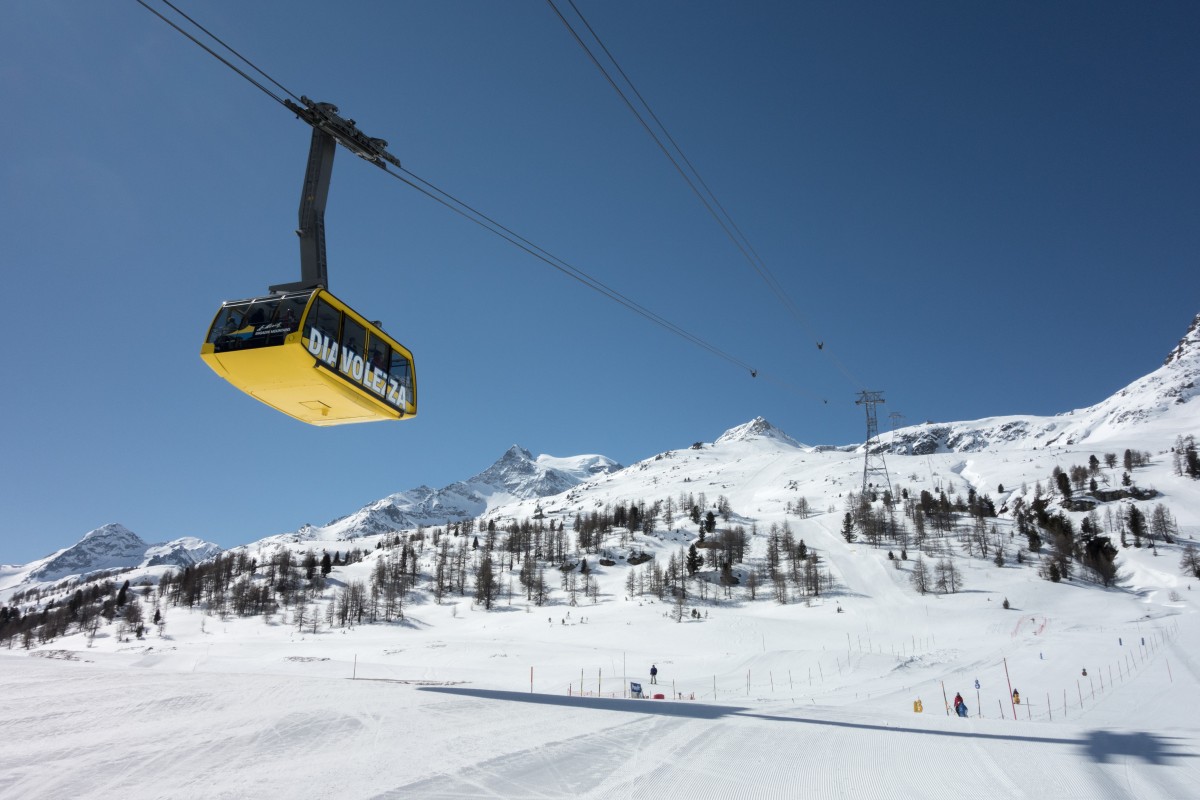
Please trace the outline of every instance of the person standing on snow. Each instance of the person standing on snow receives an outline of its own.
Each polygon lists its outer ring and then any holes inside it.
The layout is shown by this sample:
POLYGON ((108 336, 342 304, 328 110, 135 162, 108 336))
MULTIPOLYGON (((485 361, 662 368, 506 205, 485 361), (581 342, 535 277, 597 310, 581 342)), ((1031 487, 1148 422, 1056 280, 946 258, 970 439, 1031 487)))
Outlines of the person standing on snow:
POLYGON ((658 673, 657 667, 652 664, 650 671, 650 677, 651 675, 650 684, 656 684, 657 682, 656 677, 658 673))

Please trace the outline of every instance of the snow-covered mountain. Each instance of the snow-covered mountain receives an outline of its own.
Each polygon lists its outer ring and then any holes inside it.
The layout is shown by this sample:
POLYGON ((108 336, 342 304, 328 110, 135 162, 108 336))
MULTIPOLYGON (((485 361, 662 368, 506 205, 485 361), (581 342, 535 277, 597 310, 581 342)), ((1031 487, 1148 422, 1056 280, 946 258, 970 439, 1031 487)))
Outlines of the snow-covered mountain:
POLYGON ((896 454, 925 455, 938 452, 978 452, 992 448, 1035 449, 1056 445, 1096 444, 1121 439, 1153 440, 1146 447, 1169 447, 1178 433, 1196 420, 1195 398, 1200 394, 1200 315, 1196 315, 1184 337, 1158 369, 1134 381, 1108 398, 1092 406, 1051 417, 1025 415, 1003 416, 958 423, 928 423, 907 427, 881 437, 880 447, 896 454))
MULTIPOLYGON (((531 516, 538 507, 561 517, 609 502, 670 495, 667 487, 680 485, 733 498, 738 509, 759 509, 783 504, 803 493, 820 505, 852 487, 862 469, 851 448, 812 447, 802 444, 760 416, 723 433, 711 443, 662 453, 626 468, 602 454, 565 457, 537 456, 514 444, 495 463, 473 477, 438 489, 422 486, 387 496, 335 521, 265 538, 259 543, 347 540, 474 519, 490 514, 515 519, 531 516)), ((1199 314, 1160 367, 1093 406, 1050 417, 1017 415, 950 423, 923 423, 882 436, 877 446, 893 455, 922 456, 944 453, 1045 451, 1054 447, 1092 445, 1098 447, 1132 446, 1162 452, 1170 449, 1178 436, 1200 432, 1200 318, 1199 314)), ((220 551, 217 546, 191 537, 151 546, 120 525, 108 525, 91 532, 75 545, 29 565, 0 567, 1 589, 25 583, 45 583, 101 570, 196 563, 220 551)), ((961 464, 955 471, 967 478, 971 472, 961 464)))
POLYGON ((159 544, 149 544, 120 524, 111 523, 89 532, 78 543, 23 567, 6 571, 6 581, 10 586, 23 583, 44 583, 58 581, 71 576, 83 576, 100 571, 129 569, 162 565, 182 567, 208 559, 220 552, 219 546, 193 537, 186 537, 159 544))
POLYGON ((777 443, 792 448, 802 448, 806 447, 766 420, 757 416, 754 420, 728 430, 717 439, 714 444, 721 444, 733 442, 764 440, 777 443))
POLYGON ((513 445, 491 466, 468 480, 456 482, 440 489, 423 486, 388 496, 323 526, 307 526, 293 533, 268 538, 287 540, 341 540, 425 526, 440 525, 477 518, 491 509, 516 501, 533 500, 560 494, 584 482, 622 469, 621 465, 606 456, 593 454, 570 457, 534 456, 526 449, 513 445))

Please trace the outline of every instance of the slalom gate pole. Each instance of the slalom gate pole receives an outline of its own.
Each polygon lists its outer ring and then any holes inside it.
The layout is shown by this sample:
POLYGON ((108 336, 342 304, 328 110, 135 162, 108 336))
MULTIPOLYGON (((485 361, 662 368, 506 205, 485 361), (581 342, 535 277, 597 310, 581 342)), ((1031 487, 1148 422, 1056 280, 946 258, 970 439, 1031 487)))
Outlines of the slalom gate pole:
POLYGON ((1049 717, 1049 720, 1052 721, 1052 710, 1050 696, 1048 692, 1047 697, 1047 705, 1049 717))
POLYGON ((1170 682, 1174 683, 1173 682, 1173 676, 1171 675, 1171 671, 1169 665, 1169 660, 1165 660, 1168 672, 1170 682))
POLYGON ((944 681, 941 681, 941 686, 943 694, 944 704, 947 717, 950 715, 950 705, 944 684, 944 681))
POLYGON ((998 705, 1002 719, 1004 719, 1003 708, 1002 701, 998 700, 998 705))

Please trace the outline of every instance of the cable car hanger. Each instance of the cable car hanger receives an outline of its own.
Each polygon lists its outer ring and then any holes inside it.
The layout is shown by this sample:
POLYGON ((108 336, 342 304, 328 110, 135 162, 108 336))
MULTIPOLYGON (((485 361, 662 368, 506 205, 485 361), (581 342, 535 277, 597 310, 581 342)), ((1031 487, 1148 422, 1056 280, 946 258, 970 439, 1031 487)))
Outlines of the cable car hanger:
POLYGON ((315 102, 301 95, 302 106, 286 98, 282 98, 282 103, 313 128, 312 138, 299 209, 297 234, 300 238, 301 262, 301 281, 270 286, 270 291, 276 293, 329 287, 324 228, 324 216, 336 148, 338 142, 360 157, 386 170, 385 162, 400 167, 400 161, 387 150, 388 142, 383 139, 368 137, 357 128, 354 120, 340 117, 337 106, 330 103, 315 102))

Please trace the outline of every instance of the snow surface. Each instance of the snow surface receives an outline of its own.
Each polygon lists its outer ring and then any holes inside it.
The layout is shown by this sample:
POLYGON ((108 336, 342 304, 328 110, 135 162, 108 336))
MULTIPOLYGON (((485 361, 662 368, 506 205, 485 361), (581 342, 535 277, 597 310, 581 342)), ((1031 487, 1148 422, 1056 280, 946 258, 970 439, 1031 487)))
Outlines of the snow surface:
MULTIPOLYGON (((1200 483, 1174 474, 1170 449, 1176 437, 1200 429, 1200 404, 1190 395, 1161 408, 1163 380, 1132 384, 1112 401, 1061 419, 1078 439, 996 438, 997 420, 948 425, 969 447, 886 455, 893 486, 963 495, 972 487, 1000 507, 1052 487, 1051 472, 1131 447, 1153 456, 1133 477, 1161 494, 1139 506, 1168 505, 1181 531, 1177 544, 1121 549, 1119 586, 1043 580, 1032 563, 1017 565, 1013 540, 1005 566, 957 554, 964 590, 951 595, 917 595, 907 580, 913 561, 895 563, 882 549, 839 536, 846 495, 862 485, 863 453, 805 447, 758 419, 698 448, 682 447, 612 473, 602 470, 552 497, 481 496, 490 517, 522 520, 539 509, 559 521, 613 504, 705 493, 708 507, 725 495, 738 523, 757 526, 750 551, 761 559, 769 525, 785 523, 821 555, 838 586, 828 594, 776 604, 766 588, 751 602, 743 584, 728 598, 715 586, 677 622, 673 603, 625 595, 626 547, 610 567, 588 559, 601 588, 599 601, 570 606, 555 582, 550 606, 529 604, 506 569, 514 593, 489 612, 460 596, 409 602, 402 622, 297 629, 291 610, 268 618, 229 618, 165 606, 166 626, 141 640, 120 637, 115 625, 36 646, 0 650, 0 797, 718 798, 731 797, 975 798, 1200 798, 1200 589, 1179 569, 1180 549, 1200 536, 1200 483), (970 718, 950 717, 945 702, 958 691, 967 699, 970 718), (631 680, 664 699, 629 699, 631 680), (1109 412, 1117 406, 1154 412, 1118 420, 1109 412), (811 517, 786 513, 801 496, 812 505, 811 517), (650 664, 659 668, 658 685, 649 686, 650 664)), ((276 536, 245 546, 260 555, 284 546, 300 553, 352 538, 369 556, 332 572, 329 592, 372 574, 375 544, 388 535, 346 525, 301 536, 276 536)), ((664 561, 696 537, 695 526, 680 512, 673 528, 631 542, 664 561)), ((1120 467, 1102 470, 1101 482, 1117 483, 1120 467)), ((5 567, 6 581, 28 574, 5 567)))
MULTIPOLYGON (((1 797, 718 797, 961 797, 1180 798, 1200 796, 1200 668, 1195 594, 1178 567, 1178 547, 1121 551, 1124 578, 1120 590, 1044 581, 1031 568, 960 558, 965 590, 950 596, 917 595, 882 551, 840 540, 838 493, 855 487, 862 461, 852 454, 779 448, 775 439, 675 451, 600 480, 586 500, 631 498, 674 473, 681 487, 727 492, 735 509, 764 525, 781 520, 787 481, 826 486, 832 513, 788 519, 799 537, 821 550, 840 585, 836 594, 785 605, 741 599, 693 602, 701 617, 674 621, 672 603, 624 596, 625 565, 592 566, 603 587, 599 602, 568 606, 561 591, 547 608, 527 604, 520 592, 489 613, 464 598, 410 604, 403 623, 298 631, 285 614, 263 619, 221 618, 167 607, 164 633, 122 642, 111 627, 91 642, 76 634, 32 650, 0 650, 1 797), (629 680, 647 685, 649 664, 658 665, 663 700, 625 700, 629 680), (947 716, 943 696, 963 692, 973 717, 947 716), (1008 679, 1023 695, 1014 721, 1008 679)), ((1040 451, 891 457, 896 481, 1019 486, 1088 455, 1040 451)), ((1185 538, 1200 533, 1194 482, 1172 476, 1160 461, 1151 481, 1169 495, 1185 538)), ((664 533, 640 543, 664 559, 692 535, 664 533)), ((369 560, 333 571, 333 585, 369 576, 369 560)))

